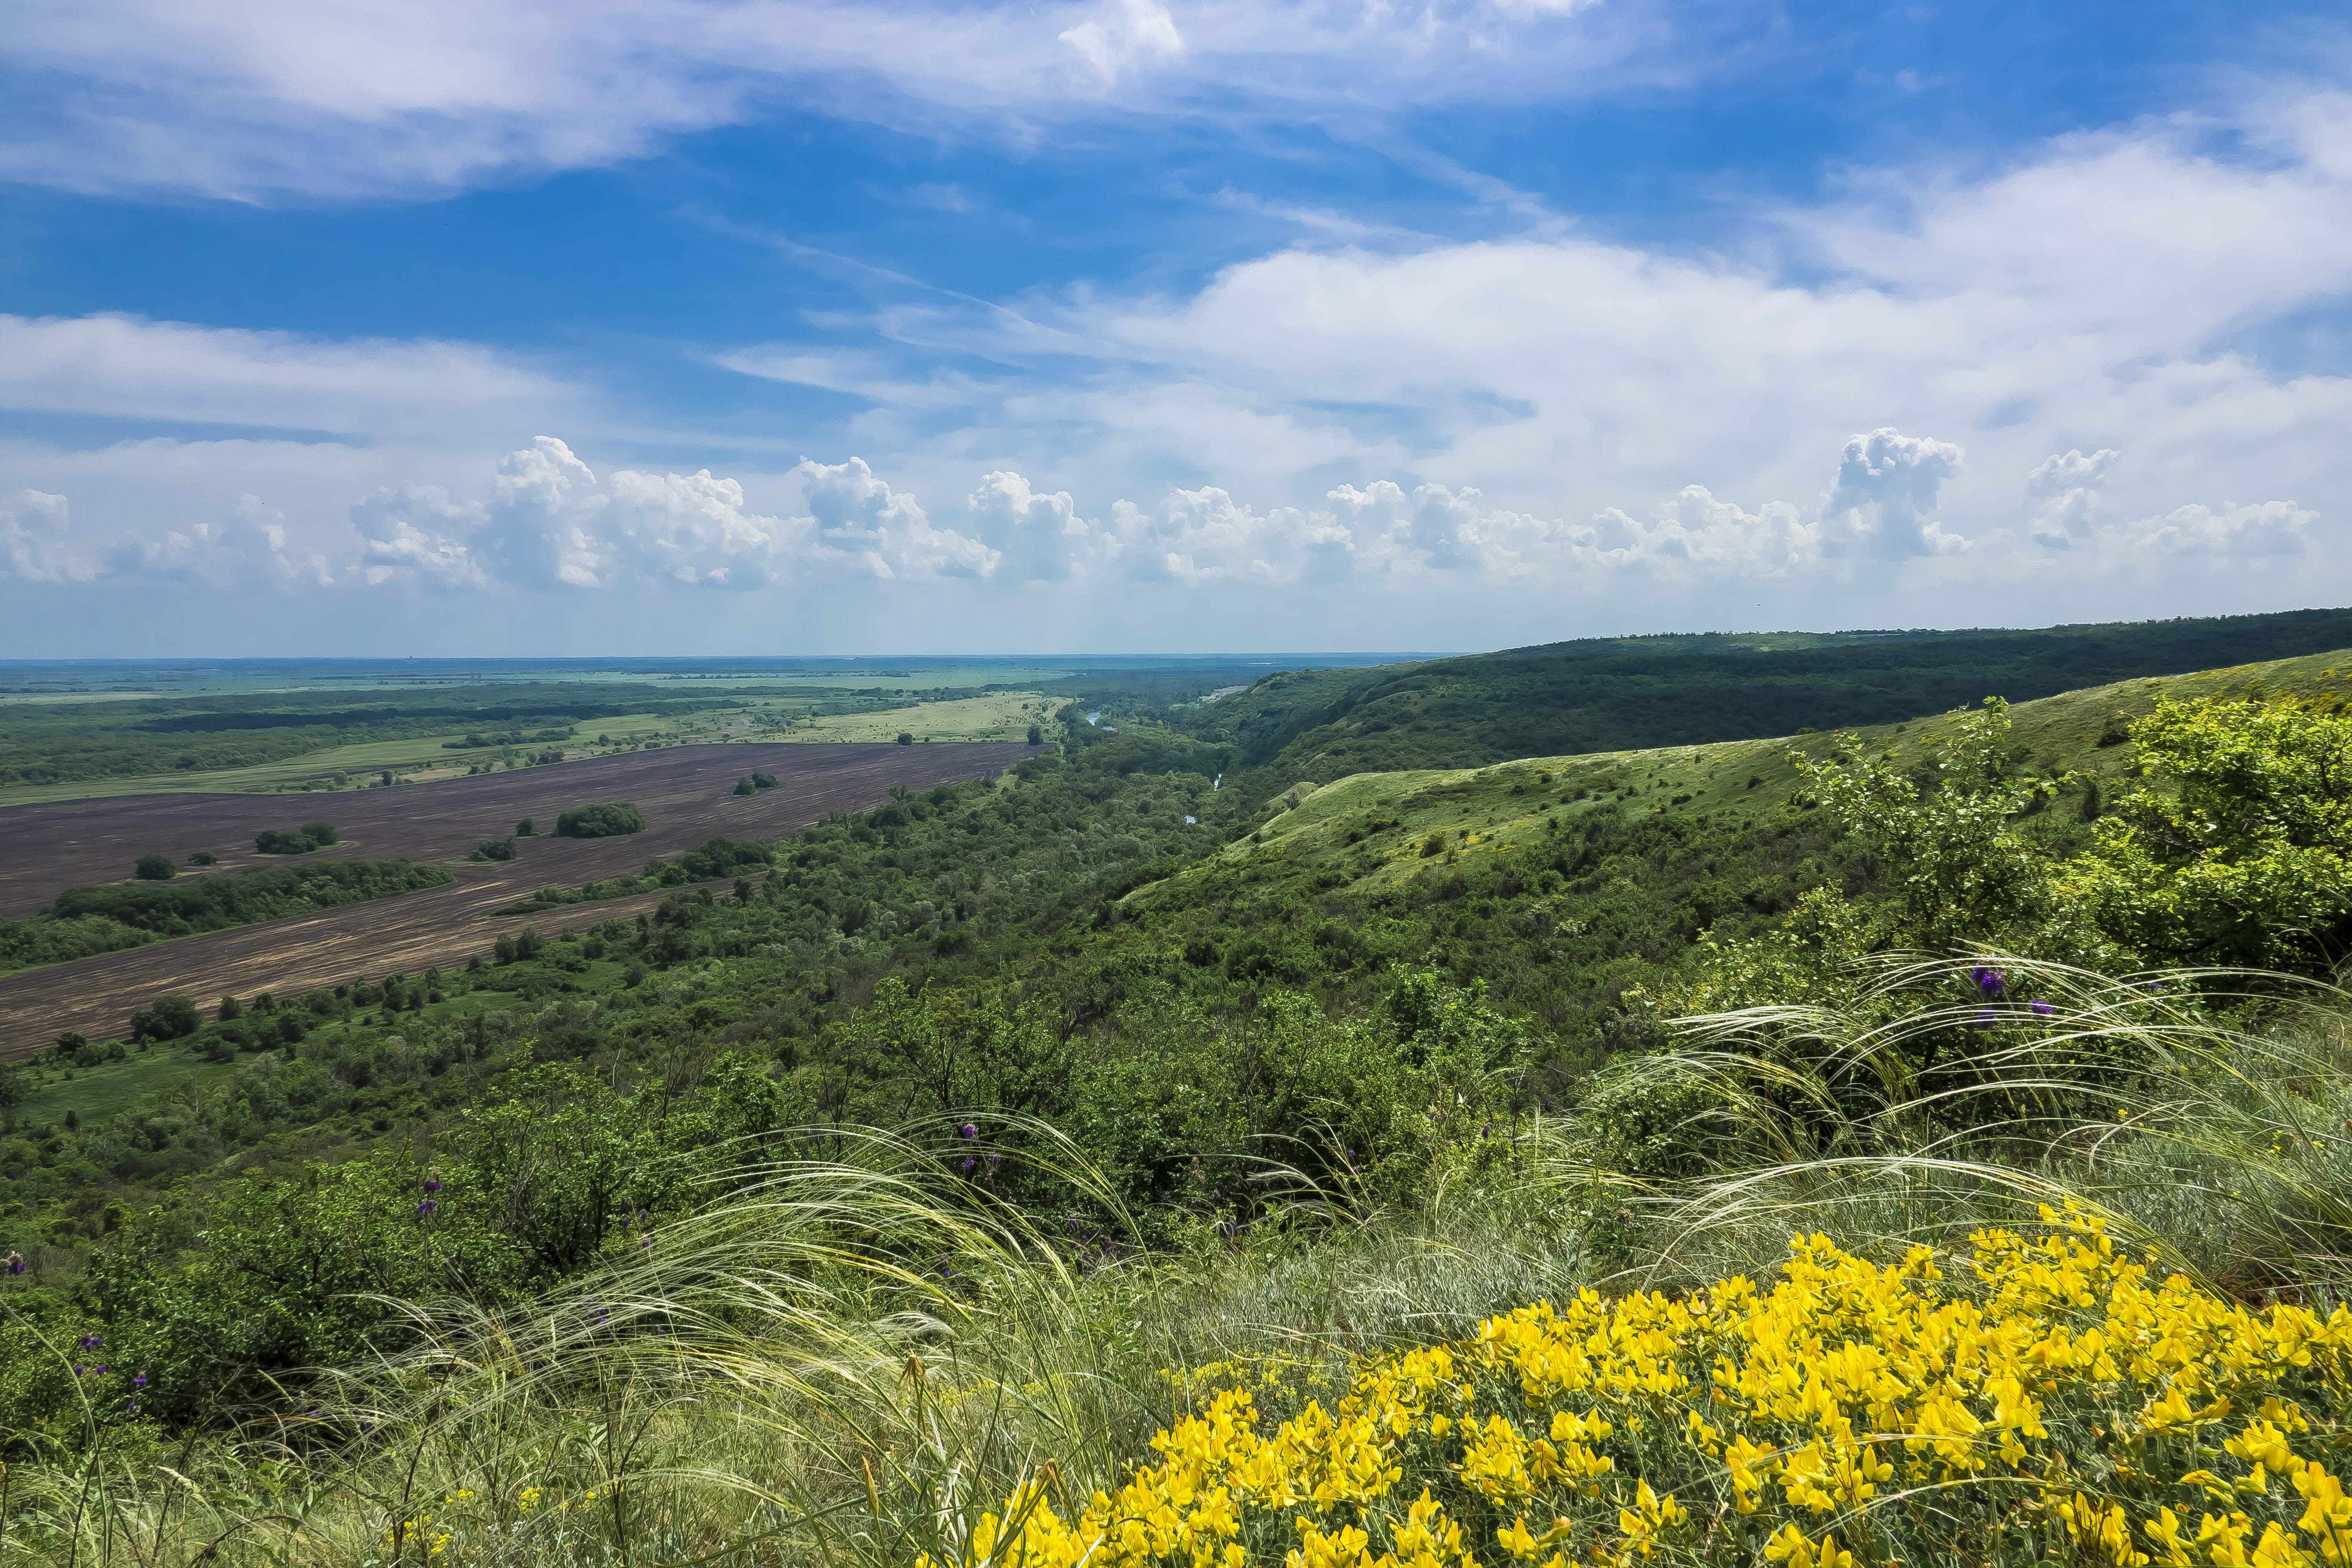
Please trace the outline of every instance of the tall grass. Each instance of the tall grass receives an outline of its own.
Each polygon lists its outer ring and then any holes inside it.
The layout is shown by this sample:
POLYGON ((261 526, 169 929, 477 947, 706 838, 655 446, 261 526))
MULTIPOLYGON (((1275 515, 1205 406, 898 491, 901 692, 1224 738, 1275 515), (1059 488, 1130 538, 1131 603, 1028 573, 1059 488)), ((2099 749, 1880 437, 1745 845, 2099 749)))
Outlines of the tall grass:
POLYGON ((1584 1287, 1682 1289, 1778 1268, 1791 1231, 1827 1231, 1857 1254, 1939 1245, 2070 1198, 2224 1293, 2333 1297, 2352 1268, 2352 1090, 2342 994, 2272 977, 2167 974, 2121 980, 2001 959, 1999 995, 1957 1000, 1971 964, 1889 963, 1840 1008, 1760 1009, 1685 1021, 1680 1051, 1619 1066, 1617 1087, 1707 1088, 1684 1131, 1710 1168, 1680 1182, 1637 1182, 1597 1164, 1573 1124, 1525 1127, 1528 1174, 1510 1190, 1447 1194, 1419 1214, 1373 1215, 1310 1160, 1293 1162, 1288 1218, 1152 1257, 1132 1249, 1116 1196, 1048 1128, 1025 1130, 1053 1175, 1112 1219, 1108 1237, 1077 1236, 1005 1203, 919 1135, 861 1134, 840 1159, 757 1167, 724 1201, 526 1310, 490 1314, 457 1300, 403 1302, 403 1350, 328 1373, 242 1426, 165 1445, 146 1429, 93 1420, 85 1440, 19 1454, 0 1482, 0 1563, 825 1564, 854 1568, 960 1557, 979 1514, 1039 1478, 1059 1507, 1114 1487, 1207 1384, 1278 1374, 1286 1390, 1344 1387, 1351 1359, 1394 1345, 1461 1338, 1486 1315, 1584 1287))
POLYGON ((1769 1272, 1794 1229, 1827 1231, 1853 1248, 1885 1254, 1918 1243, 1952 1246, 1974 1227, 2073 1201, 2172 1267, 2227 1295, 2259 1300, 2280 1292, 2340 1294, 2352 1280, 2352 997, 2330 983, 2246 971, 2164 971, 2116 978, 2063 965, 1998 954, 1964 961, 1881 959, 1839 1006, 1753 1008, 1681 1020, 1676 1050, 1619 1066, 1621 1083, 1696 1106, 1681 1130, 1707 1169, 1695 1180, 1642 1186, 1625 1200, 1641 1222, 1624 1261, 1647 1282, 1692 1287, 1731 1274, 1769 1272))

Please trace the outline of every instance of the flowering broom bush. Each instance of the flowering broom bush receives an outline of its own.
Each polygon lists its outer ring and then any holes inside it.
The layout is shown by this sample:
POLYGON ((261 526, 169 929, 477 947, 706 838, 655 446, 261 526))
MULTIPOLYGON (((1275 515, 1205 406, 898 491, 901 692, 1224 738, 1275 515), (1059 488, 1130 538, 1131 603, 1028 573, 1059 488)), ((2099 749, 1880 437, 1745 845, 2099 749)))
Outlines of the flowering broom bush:
POLYGON ((1783 1278, 1768 1289, 1738 1277, 1682 1300, 1654 1293, 1537 1304, 1484 1321, 1474 1339, 1360 1359, 1333 1409, 1313 1400, 1276 1424, 1246 1387, 1228 1386, 1153 1440, 1159 1459, 1073 1509, 1049 1463, 919 1568, 1436 1568, 1440 1563, 1620 1564, 1656 1559, 1832 1568, 1899 1560, 2012 1563, 2342 1565, 2352 1562, 2352 1502, 2337 1479, 2352 1444, 2352 1312, 2282 1304, 2253 1311, 2120 1252, 2097 1218, 2045 1209, 2039 1237, 1983 1228, 1950 1278, 1929 1247, 1877 1268, 1819 1236, 1795 1237, 1783 1278))

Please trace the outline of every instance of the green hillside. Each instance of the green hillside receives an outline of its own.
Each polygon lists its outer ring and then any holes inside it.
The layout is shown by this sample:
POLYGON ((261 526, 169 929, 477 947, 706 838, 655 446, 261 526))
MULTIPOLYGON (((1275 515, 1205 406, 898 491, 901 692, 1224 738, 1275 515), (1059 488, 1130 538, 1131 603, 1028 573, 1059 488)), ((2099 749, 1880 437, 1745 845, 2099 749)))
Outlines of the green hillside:
POLYGON ((1166 710, 1160 721, 1194 741, 1223 749, 1244 790, 1278 788, 1298 778, 1328 783, 1353 773, 1475 766, 1517 757, 1565 755, 1789 735, 1802 730, 1889 724, 2003 695, 2014 703, 2125 680, 2287 658, 2352 645, 2352 610, 2312 610, 2286 614, 2011 631, 1723 635, 1598 639, 1370 669, 1279 672, 1211 704, 1166 710))
MULTIPOLYGON (((0 1075, 1 1257, 0 1447, 20 1489, 6 1537, 37 1562, 85 1537, 78 1465, 104 1457, 104 1507, 196 1510, 228 1532, 247 1498, 299 1485, 312 1500, 244 1556, 172 1548, 152 1561, 816 1561, 984 1568, 991 1508, 1057 1467, 1077 1502, 1134 1473, 1156 1429, 1240 1389, 1290 1415, 1375 1346, 1474 1339, 1486 1314, 1775 1276, 1793 1222, 1924 1280, 1915 1241, 1968 1291, 1969 1237, 2086 1203, 2219 1303, 2352 1288, 2352 1081, 2341 1068, 2341 1003, 2314 987, 2352 926, 2350 651, 2294 657, 2108 682, 2017 704, 2004 720, 1934 710, 1862 728, 1859 748, 1966 857, 2004 875, 1937 909, 1946 937, 1903 924, 1919 869, 1839 795, 1863 770, 1803 776, 1840 735, 1748 736, 1285 779, 1286 740, 1248 778, 1215 781, 1239 742, 1185 731, 1169 709, 1066 720, 1060 745, 1004 774, 835 816, 776 845, 711 845, 663 869, 660 908, 614 919, 590 887, 545 896, 546 918, 457 967, 222 1007, 142 1043, 68 1042, 0 1075), (2195 790, 2163 726, 2207 721, 2261 747, 2224 790, 2273 792, 2283 813, 2212 812, 2257 847, 2191 891, 2273 934, 2289 974, 2235 984, 2063 920, 2042 893, 2139 874, 2109 829, 2195 790), (1700 995, 1744 1019, 1697 1037, 1700 995), (392 1472, 428 1479, 394 1501, 378 1482, 392 1472), (2200 717, 2204 697, 2271 705, 2200 717), (250 1447, 257 1420, 301 1439, 250 1447)), ((2084 1463, 2153 1395, 2133 1388, 2048 1425, 2084 1463)), ((1433 699, 1395 743, 1504 745, 1433 699)), ((1693 1498, 1710 1458, 1677 1414, 1663 1432, 1693 1498)), ((1617 1445, 1601 1477, 1668 1477, 1660 1447, 1617 1445)), ((1460 1441, 1412 1458, 1464 1508, 1460 1441)), ((1259 717, 1324 676, 1260 684, 1259 717)), ((1648 1507, 1620 1487, 1586 1536, 1648 1507)), ((1291 1539, 1268 1526, 1244 1558, 1278 1564, 1291 1539)), ((1828 638, 1759 657, 1852 653, 1828 638)))

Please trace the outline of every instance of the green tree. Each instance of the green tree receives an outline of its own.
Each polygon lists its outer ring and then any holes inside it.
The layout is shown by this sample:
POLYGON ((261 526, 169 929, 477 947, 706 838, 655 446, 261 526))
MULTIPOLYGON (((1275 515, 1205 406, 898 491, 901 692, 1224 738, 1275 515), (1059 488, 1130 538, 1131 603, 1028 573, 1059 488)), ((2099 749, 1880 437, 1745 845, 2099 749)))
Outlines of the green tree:
POLYGON ((170 879, 176 875, 176 868, 169 856, 159 854, 150 854, 139 857, 133 871, 137 879, 158 881, 170 879))
MULTIPOLYGON (((614 802, 587 805, 562 813, 557 820, 556 835, 560 837, 587 838, 626 835, 642 831, 646 826, 644 816, 634 804, 614 802)), ((519 826, 519 829, 529 826, 527 823, 519 826)))
POLYGON ((156 997, 147 1007, 134 1012, 130 1019, 133 1038, 168 1040, 184 1038, 196 1033, 201 1022, 197 1008, 190 999, 182 995, 167 994, 156 997))
POLYGON ((2106 806, 2095 825, 2096 847, 2067 866, 2057 886, 2061 898, 2079 901, 2109 933, 2153 962, 2321 969, 2346 954, 2352 933, 2352 718, 2281 704, 2166 700, 2129 728, 2149 782, 2106 806))
POLYGON ((1888 945, 1938 950, 1990 941, 2057 951, 2049 956, 2084 956, 2102 944, 2058 899, 2048 855, 2015 827, 2021 814, 2058 792, 2067 779, 2011 775, 2006 764, 2010 724, 2005 700, 1988 697, 1981 710, 1958 718, 1921 779, 1864 754, 1858 736, 1844 735, 1827 763, 1796 754, 1790 759, 1837 826, 1872 851, 1895 889, 1888 945))

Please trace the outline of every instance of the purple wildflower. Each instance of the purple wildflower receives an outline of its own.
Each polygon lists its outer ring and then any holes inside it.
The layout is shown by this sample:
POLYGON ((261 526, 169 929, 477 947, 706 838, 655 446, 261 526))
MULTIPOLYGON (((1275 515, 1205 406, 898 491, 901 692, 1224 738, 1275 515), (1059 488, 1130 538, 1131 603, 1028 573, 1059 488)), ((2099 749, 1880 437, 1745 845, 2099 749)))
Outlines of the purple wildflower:
POLYGON ((969 1156, 962 1161, 961 1169, 966 1173, 970 1173, 974 1170, 978 1163, 977 1158, 969 1156))
POLYGON ((144 1390, 148 1385, 148 1379, 144 1373, 141 1373, 134 1376, 131 1385, 134 1390, 144 1390))
POLYGON ((2034 1000, 2028 1005, 2036 1016, 2046 1017, 2053 1016, 2056 1010, 2053 1005, 2042 1000, 2034 1000))
POLYGON ((85 1374, 86 1368, 83 1365, 78 1364, 73 1368, 73 1375, 79 1378, 85 1374))
POLYGON ((961 1129, 961 1136, 967 1141, 977 1137, 979 1131, 975 1124, 966 1123, 961 1129))
POLYGON ((426 1199, 418 1204, 416 1213, 420 1218, 428 1217, 436 1211, 437 1205, 432 1199, 426 1199))
POLYGON ((427 1194, 437 1194, 442 1188, 442 1184, 436 1176, 429 1176, 424 1184, 424 1191, 427 1194))
POLYGON ((1991 1027, 1997 1019, 1993 1009, 1987 1007, 1980 1010, 1975 1017, 1974 1026, 1980 1028, 1991 1027))
POLYGON ((1982 994, 1989 1000, 2000 997, 2005 987, 2005 978, 1999 969, 1980 964, 1971 971, 1971 976, 1982 994))
POLYGON ((20 1253, 12 1250, 7 1257, 7 1272, 11 1275, 21 1275, 26 1271, 26 1262, 20 1253))

